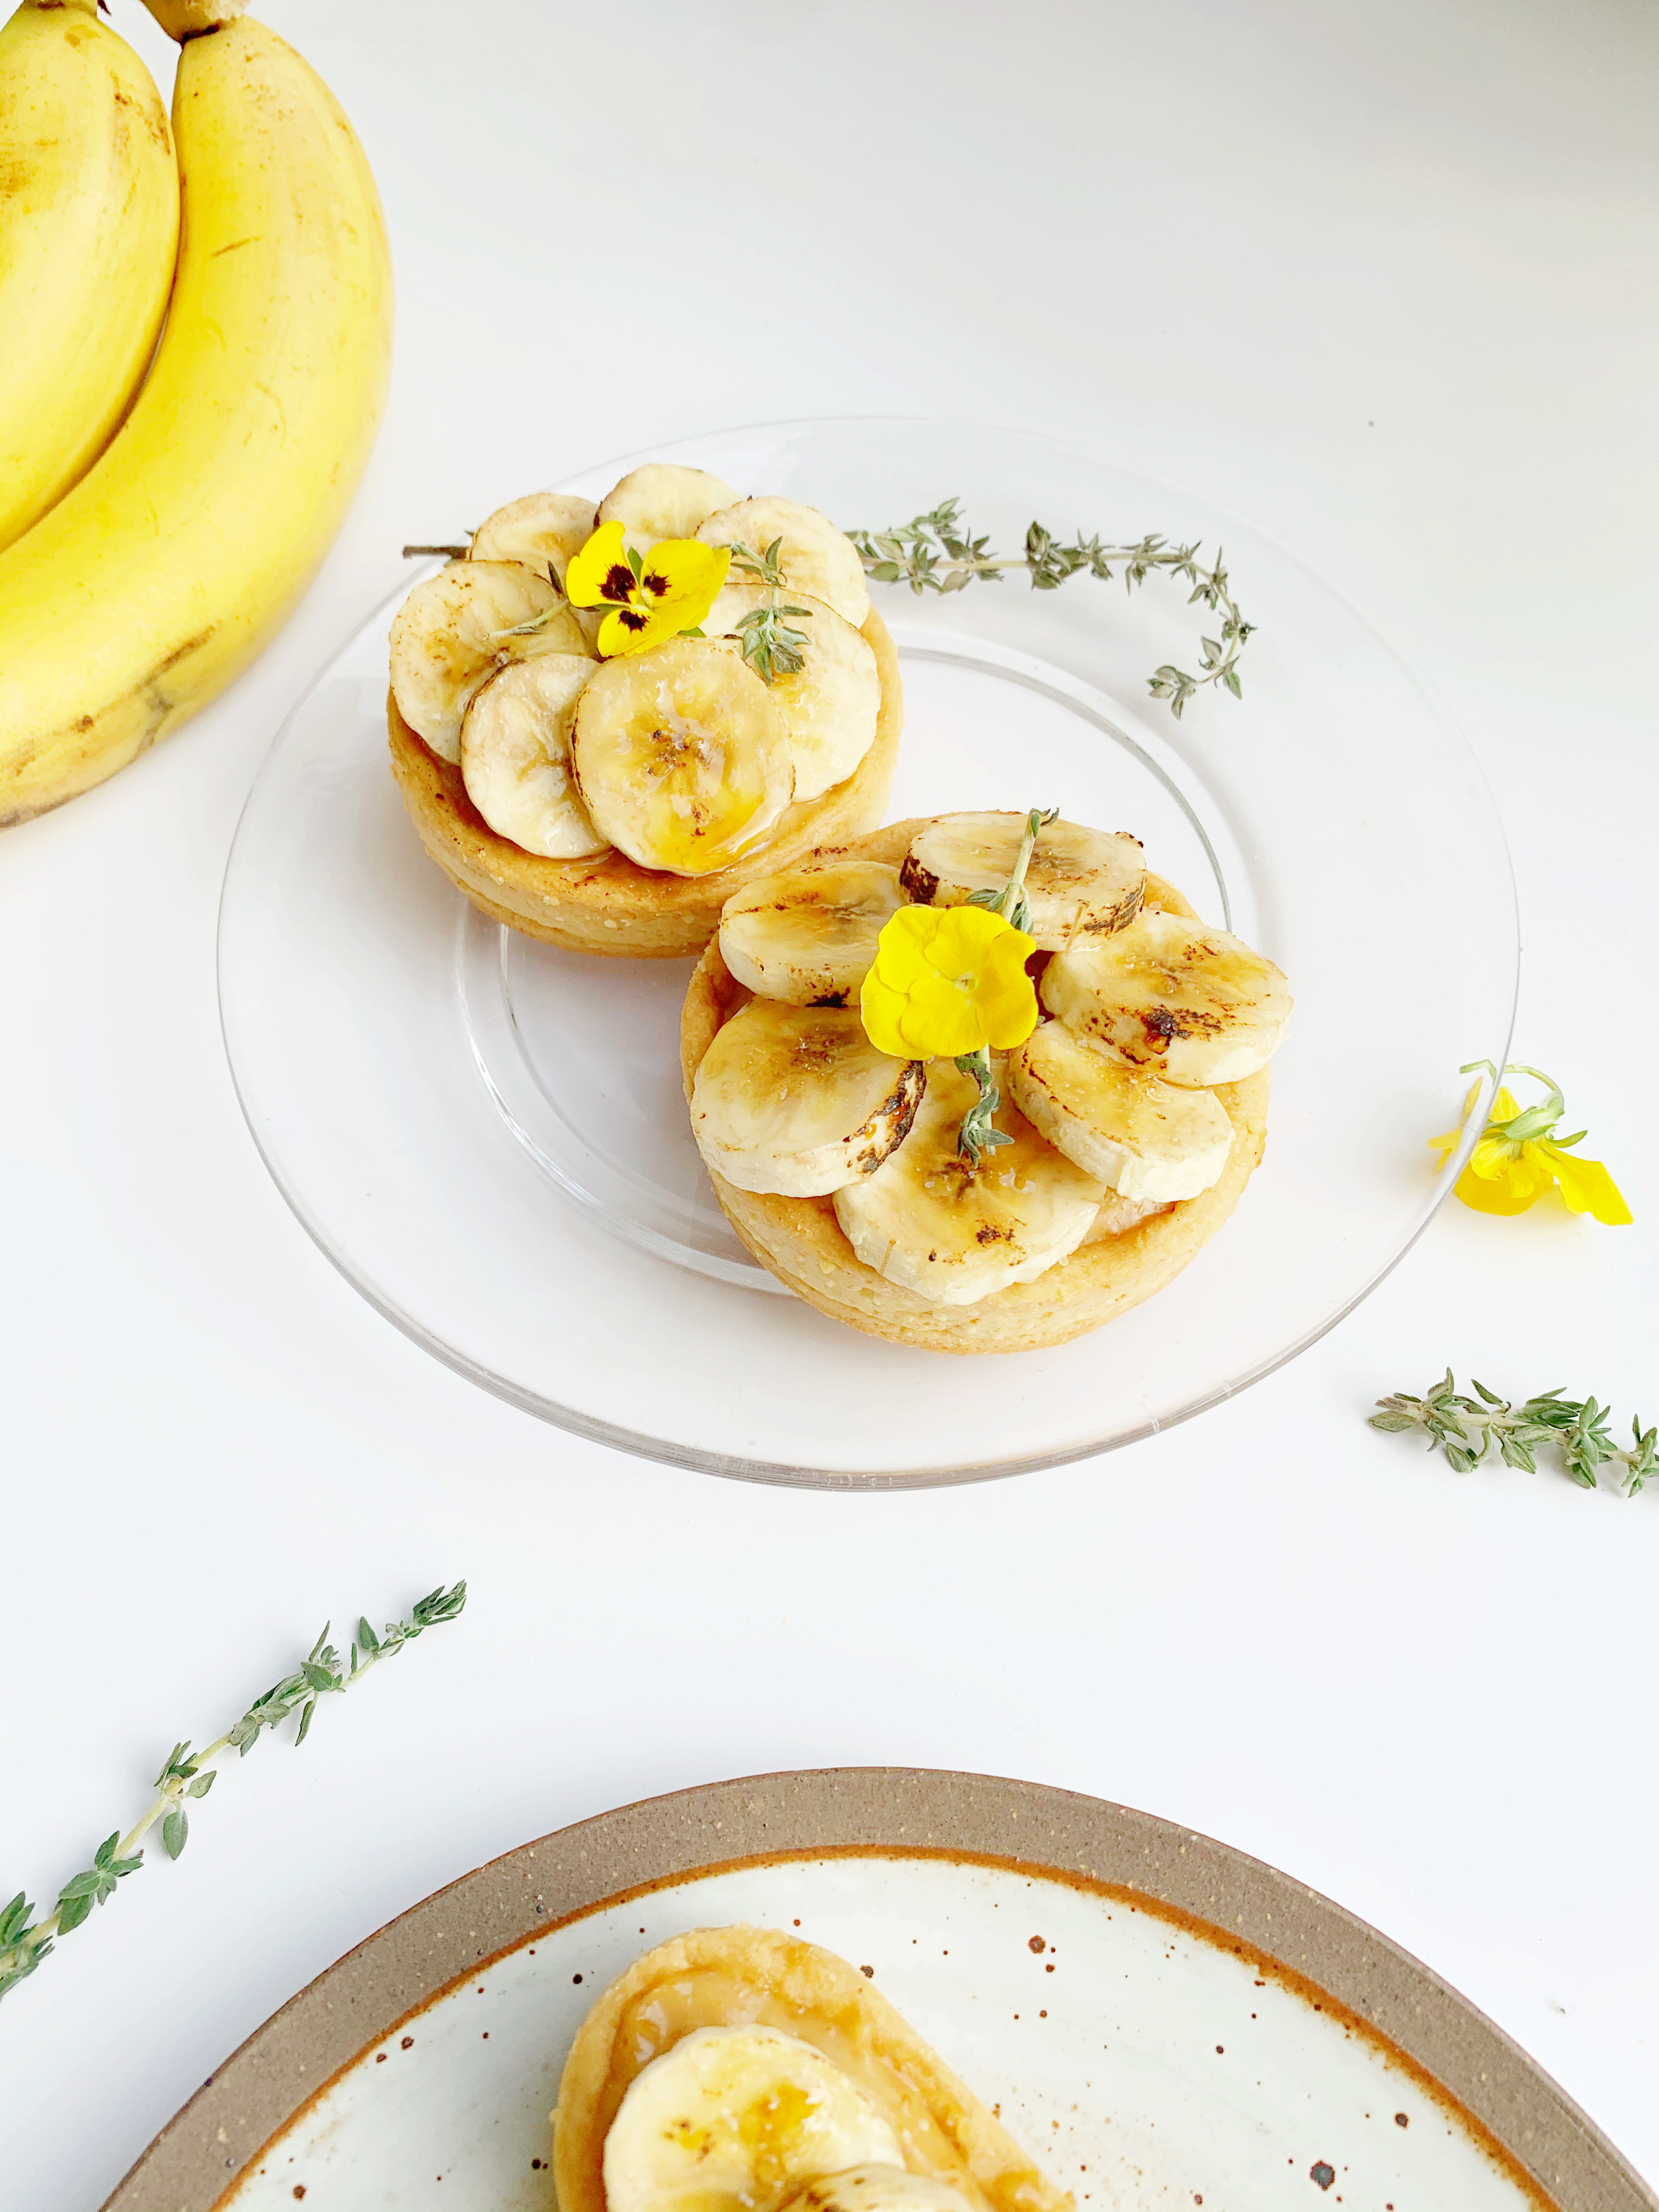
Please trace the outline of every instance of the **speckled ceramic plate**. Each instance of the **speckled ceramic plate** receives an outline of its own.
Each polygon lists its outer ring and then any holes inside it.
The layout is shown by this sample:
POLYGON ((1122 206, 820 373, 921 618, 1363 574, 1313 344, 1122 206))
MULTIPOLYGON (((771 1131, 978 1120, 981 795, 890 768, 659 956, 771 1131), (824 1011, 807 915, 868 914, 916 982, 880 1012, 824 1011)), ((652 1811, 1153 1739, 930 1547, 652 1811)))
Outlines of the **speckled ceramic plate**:
POLYGON ((465 1877, 384 1929, 301 1992, 226 2063, 160 2136, 110 2199, 105 2212, 407 2211, 552 2212, 547 2119, 566 2049, 590 2002, 641 1950, 691 1926, 746 1920, 799 1930, 860 1965, 1088 2212, 1158 2203, 1242 2211, 1339 2203, 1368 2212, 1507 2212, 1557 2205, 1581 2212, 1653 2212, 1659 2201, 1550 2078, 1463 1999, 1387 1939, 1317 1894, 1222 1844, 1121 1807, 1009 1781, 898 1769, 778 1775, 715 1785, 627 1808, 529 1844, 465 1877))

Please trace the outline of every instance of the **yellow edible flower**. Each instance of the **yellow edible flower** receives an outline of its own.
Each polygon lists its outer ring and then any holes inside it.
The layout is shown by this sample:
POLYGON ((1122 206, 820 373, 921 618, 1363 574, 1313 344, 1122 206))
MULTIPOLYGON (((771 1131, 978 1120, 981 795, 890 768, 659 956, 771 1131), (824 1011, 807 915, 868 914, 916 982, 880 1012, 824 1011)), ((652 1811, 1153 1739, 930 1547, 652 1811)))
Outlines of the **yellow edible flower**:
POLYGON ((598 634, 598 652, 605 658, 637 653, 664 640, 697 630, 725 584, 731 558, 730 548, 709 546, 696 540, 663 540, 643 556, 624 546, 623 524, 614 520, 598 528, 569 562, 565 578, 566 594, 573 607, 610 607, 598 634))
MULTIPOLYGON (((1587 1212, 1606 1225, 1629 1225, 1633 1217, 1607 1170, 1601 1162, 1575 1158, 1567 1148, 1579 1143, 1586 1132, 1558 1139, 1553 1132, 1564 1112, 1563 1095, 1553 1080, 1533 1067, 1512 1062, 1504 1071, 1532 1077, 1550 1093, 1546 1102, 1522 1111, 1507 1087, 1498 1086, 1483 1132, 1454 1189, 1461 1200, 1475 1210, 1505 1216, 1524 1212, 1553 1187, 1559 1187, 1568 1210, 1576 1214, 1587 1212)), ((1463 1135, 1461 1128, 1427 1141, 1440 1152, 1442 1164, 1463 1135)), ((1462 1109, 1464 1127, 1480 1088, 1472 1085, 1462 1109)), ((1487 1061, 1466 1066, 1463 1073, 1484 1067, 1498 1080, 1496 1069, 1487 1061)))
POLYGON ((875 960, 861 988, 860 1010, 866 1032, 878 1049, 898 1057, 962 1057, 991 1048, 1006 1051, 1023 1042, 1037 1024, 1037 1000, 1024 964, 1036 949, 1034 939, 984 906, 965 905, 940 908, 911 904, 896 910, 880 931, 875 960))

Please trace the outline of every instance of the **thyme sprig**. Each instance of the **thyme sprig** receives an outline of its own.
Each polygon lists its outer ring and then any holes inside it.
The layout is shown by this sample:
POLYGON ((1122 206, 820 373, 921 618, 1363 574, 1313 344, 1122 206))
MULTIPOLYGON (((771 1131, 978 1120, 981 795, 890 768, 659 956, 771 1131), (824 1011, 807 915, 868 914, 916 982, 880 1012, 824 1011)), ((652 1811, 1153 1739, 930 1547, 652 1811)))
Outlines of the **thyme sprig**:
POLYGON ((1013 1138, 994 1126, 994 1118, 1001 1103, 1000 1088, 993 1076, 988 1048, 981 1047, 973 1053, 957 1056, 954 1063, 960 1073, 975 1079, 980 1094, 963 1121, 958 1135, 958 1154, 977 1168, 983 1152, 1013 1144, 1013 1138))
POLYGON ((781 561, 782 541, 781 535, 759 553, 740 541, 732 547, 732 568, 769 588, 769 600, 740 617, 735 627, 744 659, 769 686, 781 675, 796 674, 803 665, 807 634, 789 625, 788 618, 811 619, 811 611, 785 600, 781 561))
POLYGON ((1030 902, 1024 887, 1029 867, 1041 830, 1058 819, 1058 808, 1029 811, 1014 868, 1006 884, 999 890, 983 890, 970 893, 966 903, 981 906, 1002 915, 1016 929, 1028 932, 1030 918, 1030 902))
POLYGON ((1369 1417, 1370 1425, 1387 1432, 1426 1432, 1431 1452, 1440 1450, 1457 1473, 1468 1473, 1495 1448, 1506 1466, 1535 1472, 1537 1450, 1548 1444, 1559 1451, 1567 1474, 1583 1488, 1595 1489, 1601 1468, 1621 1469, 1624 1494, 1635 1497, 1659 1470, 1659 1428, 1643 1429, 1638 1417, 1632 1423, 1632 1444, 1617 1446, 1609 1430, 1610 1410, 1593 1398, 1573 1401, 1556 1388, 1515 1405, 1471 1378, 1475 1397, 1459 1394, 1450 1370, 1420 1398, 1401 1393, 1378 1401, 1380 1410, 1369 1417))
POLYGON ((990 552, 988 537, 975 537, 961 513, 961 499, 952 496, 926 514, 884 531, 848 530, 867 574, 879 582, 907 583, 915 593, 958 592, 975 580, 998 581, 1010 570, 1025 569, 1034 590, 1054 590, 1082 572, 1106 582, 1119 575, 1130 592, 1158 571, 1191 584, 1187 601, 1222 615, 1218 637, 1201 637, 1200 672, 1195 676, 1166 662, 1147 679, 1151 696, 1166 699, 1177 719, 1199 690, 1218 684, 1242 699, 1237 665, 1245 642, 1257 627, 1243 619, 1234 598, 1220 548, 1209 568, 1199 562, 1200 542, 1171 544, 1161 535, 1149 533, 1132 544, 1105 544, 1097 535, 1064 543, 1036 520, 1030 524, 1022 555, 1005 557, 990 552))
POLYGON ((197 1753, 186 1740, 175 1743, 155 1780, 155 1796, 147 1810, 125 1835, 117 1831, 97 1847, 88 1867, 62 1886, 52 1911, 37 1923, 23 1891, 0 1910, 0 1997, 33 1972, 60 1937, 80 1926, 143 1862, 142 1838, 160 1820, 163 1848, 170 1860, 180 1856, 189 1836, 186 1802, 205 1798, 220 1770, 211 1763, 232 1749, 244 1758, 262 1734, 298 1711, 295 1745, 305 1741, 319 1697, 351 1688, 370 1668, 433 1626, 455 1620, 464 1608, 467 1588, 464 1581, 433 1591, 412 1606, 408 1620, 390 1623, 378 1637, 365 1617, 360 1620, 347 1664, 328 1643, 328 1625, 298 1668, 264 1692, 224 1734, 197 1753))
MULTIPOLYGON (((988 1047, 982 1047, 974 1053, 956 1057, 957 1071, 975 1079, 980 1095, 963 1119, 958 1135, 958 1153, 976 1168, 984 1151, 1013 1144, 1014 1139, 994 1127, 994 1118, 1001 1103, 1000 1090, 992 1072, 988 1047)), ((1030 905, 1024 884, 1041 830, 1058 818, 1058 808, 1029 810, 1015 866, 1000 891, 988 889, 970 893, 966 903, 983 907, 1003 916, 1014 929, 1026 930, 1030 921, 1030 905)))

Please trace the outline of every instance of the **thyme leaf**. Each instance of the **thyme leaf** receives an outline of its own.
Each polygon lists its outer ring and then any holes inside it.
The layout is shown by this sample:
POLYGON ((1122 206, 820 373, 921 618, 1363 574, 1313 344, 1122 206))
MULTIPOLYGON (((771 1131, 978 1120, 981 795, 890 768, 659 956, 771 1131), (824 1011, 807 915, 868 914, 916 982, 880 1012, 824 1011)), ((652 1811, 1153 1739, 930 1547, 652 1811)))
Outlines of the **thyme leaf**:
POLYGON ((1547 1445, 1557 1452, 1567 1474, 1582 1488, 1596 1489, 1601 1468, 1612 1469, 1625 1495, 1635 1497, 1659 1471, 1659 1428, 1643 1429, 1638 1417, 1632 1422, 1632 1443, 1620 1448, 1609 1428, 1610 1410, 1592 1397, 1582 1401, 1570 1399, 1558 1387, 1517 1403, 1504 1400, 1476 1379, 1472 1383, 1474 1397, 1458 1393, 1453 1371, 1449 1368, 1443 1378, 1419 1397, 1401 1393, 1377 1401, 1379 1411, 1368 1417, 1371 1425, 1386 1432, 1427 1434, 1429 1451, 1440 1451, 1458 1473, 1468 1473, 1495 1450, 1505 1466, 1534 1472, 1539 1450, 1547 1445))
POLYGON ((210 1763, 233 1748, 244 1757, 262 1733, 299 1711, 295 1744, 303 1740, 319 1697, 349 1688, 378 1661, 395 1652, 431 1627, 453 1620, 465 1607, 467 1586, 462 1582, 431 1591, 411 1607, 408 1619, 389 1624, 379 1636, 362 1620, 346 1663, 327 1642, 327 1626, 301 1666, 254 1701, 234 1726, 198 1753, 191 1751, 187 1739, 175 1743, 156 1778, 153 1803, 125 1836, 114 1832, 97 1847, 88 1867, 61 1887, 52 1911, 37 1923, 25 1892, 20 1891, 0 1911, 0 1997, 33 1972, 54 1948, 54 1939, 72 1931, 114 1894, 118 1883, 143 1864, 142 1838, 159 1819, 166 1854, 175 1860, 185 1849, 190 1830, 185 1801, 205 1798, 220 1771, 210 1763))
POLYGON ((994 1126, 994 1117, 1000 1104, 1000 1089, 992 1074, 988 1048, 981 1046, 975 1053, 957 1056, 954 1064, 962 1073, 973 1077, 979 1085, 979 1096, 964 1118, 959 1132, 957 1152, 976 1167, 984 1151, 1012 1145, 1013 1138, 994 1126))
MULTIPOLYGON (((958 1135, 958 1152, 976 1167, 983 1151, 1012 1144, 1013 1138, 994 1127, 994 1117, 1000 1104, 1000 1088, 993 1078, 988 1047, 981 1047, 975 1053, 957 1057, 955 1063, 960 1073, 974 1077, 979 1085, 979 1096, 963 1119, 958 1135)), ((1058 808, 1043 809, 1029 809, 1015 866, 1001 890, 982 890, 969 894, 966 903, 982 907, 1002 916, 1016 930, 1026 930, 1030 921, 1030 906, 1024 884, 1040 830, 1058 818, 1058 808)))
POLYGON ((1152 696, 1165 699, 1177 719, 1198 690, 1218 684, 1237 698, 1243 698, 1237 665, 1245 642, 1257 627, 1245 620, 1234 600, 1221 549, 1207 568, 1200 561, 1200 542, 1171 544, 1162 535, 1148 534, 1133 544, 1107 544, 1096 535, 1064 543, 1038 521, 1030 524, 1023 555, 1004 557, 991 552, 988 536, 975 537, 962 515, 960 498, 951 497, 926 514, 884 531, 848 530, 867 575, 879 582, 908 584, 914 593, 957 592, 975 580, 1000 581, 1008 571, 1024 568, 1035 590, 1054 590, 1081 573, 1108 582, 1119 576, 1131 592, 1158 572, 1190 585, 1187 602, 1221 616, 1218 637, 1202 637, 1198 674, 1164 663, 1147 681, 1152 696))
POLYGON ((735 626, 744 660, 769 685, 781 675, 794 674, 803 667, 807 634, 789 625, 788 617, 811 620, 811 611, 783 600, 785 583, 781 569, 781 536, 758 553, 741 541, 732 547, 732 568, 768 588, 769 601, 742 617, 735 626))

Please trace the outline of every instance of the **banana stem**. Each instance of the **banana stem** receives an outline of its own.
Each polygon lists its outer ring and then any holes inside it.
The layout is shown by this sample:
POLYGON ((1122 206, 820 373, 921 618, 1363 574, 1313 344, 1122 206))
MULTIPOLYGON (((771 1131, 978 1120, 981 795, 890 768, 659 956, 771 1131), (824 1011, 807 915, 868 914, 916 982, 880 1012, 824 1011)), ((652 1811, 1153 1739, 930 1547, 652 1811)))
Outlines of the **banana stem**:
POLYGON ((146 5, 161 29, 179 44, 226 27, 244 12, 249 0, 146 0, 146 5))

